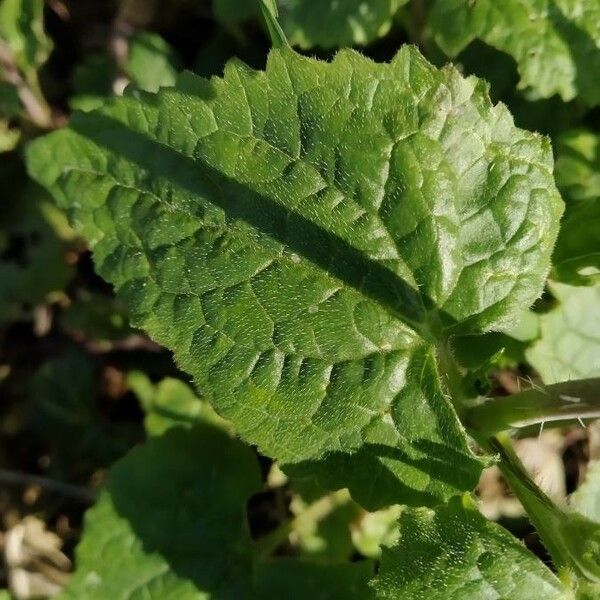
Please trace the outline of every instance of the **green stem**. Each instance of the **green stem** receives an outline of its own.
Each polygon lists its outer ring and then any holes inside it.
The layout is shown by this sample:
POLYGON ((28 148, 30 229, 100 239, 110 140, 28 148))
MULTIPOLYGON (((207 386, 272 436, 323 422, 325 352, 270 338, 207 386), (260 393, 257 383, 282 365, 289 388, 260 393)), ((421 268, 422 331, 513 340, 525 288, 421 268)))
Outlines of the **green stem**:
POLYGON ((278 15, 276 0, 258 0, 271 40, 273 47, 278 48, 290 46, 285 35, 277 19, 278 15))
POLYGON ((325 496, 316 501, 300 514, 294 518, 286 522, 265 537, 258 540, 255 544, 254 551, 257 558, 262 559, 268 557, 279 547, 286 542, 290 534, 294 531, 302 527, 305 522, 320 522, 328 516, 337 508, 346 504, 350 501, 350 496, 347 489, 342 489, 325 496))
POLYGON ((510 396, 483 399, 467 411, 464 417, 467 426, 483 434, 490 434, 515 428, 519 429, 546 422, 562 423, 578 419, 600 418, 600 378, 565 382, 543 387, 538 386, 510 396))

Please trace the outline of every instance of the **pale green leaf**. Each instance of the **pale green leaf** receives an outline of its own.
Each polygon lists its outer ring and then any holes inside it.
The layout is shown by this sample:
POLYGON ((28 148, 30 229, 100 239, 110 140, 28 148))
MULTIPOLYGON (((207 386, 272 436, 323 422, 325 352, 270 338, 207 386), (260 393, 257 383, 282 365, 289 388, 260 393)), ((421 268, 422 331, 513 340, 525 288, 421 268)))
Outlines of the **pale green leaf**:
POLYGON ((13 150, 17 146, 21 136, 21 133, 19 129, 10 127, 5 120, 0 119, 0 154, 6 152, 13 150))
POLYGON ((374 582, 378 600, 468 600, 499 599, 507 600, 574 599, 572 592, 565 588, 549 569, 544 565, 508 532, 498 525, 488 521, 474 508, 471 500, 456 498, 447 505, 433 511, 425 509, 407 509, 400 515, 400 538, 396 545, 384 549, 379 573, 374 582))
POLYGON ((317 475, 331 489, 347 487, 362 505, 373 508, 394 503, 435 504, 475 485, 481 465, 473 456, 451 403, 444 376, 450 360, 446 346, 450 333, 473 333, 507 326, 540 294, 563 205, 552 180, 552 152, 545 138, 515 128, 504 106, 492 106, 482 81, 462 78, 453 68, 437 70, 408 46, 389 64, 378 65, 351 51, 343 51, 330 63, 304 58, 288 49, 272 51, 265 72, 255 72, 238 62, 229 63, 223 79, 202 80, 186 73, 174 89, 163 89, 157 96, 137 94, 113 101, 95 113, 75 115, 69 127, 29 146, 29 170, 51 190, 93 248, 97 268, 128 304, 132 322, 173 351, 180 366, 192 375, 200 391, 245 439, 298 472, 317 475))
POLYGON ((191 387, 180 380, 172 378, 165 378, 157 384, 153 384, 145 373, 137 371, 129 374, 127 378, 127 384, 137 395, 146 415, 143 423, 149 436, 160 436, 172 427, 191 428, 199 422, 207 423, 227 429, 227 423, 217 415, 210 404, 197 396, 191 387))
POLYGON ((600 461, 595 461, 590 464, 584 481, 574 493, 570 497, 570 504, 573 509, 592 520, 600 523, 600 461))
POLYGON ((44 31, 43 13, 44 5, 44 0, 1 0, 0 5, 0 43, 6 44, 16 64, 23 72, 27 74, 40 68, 48 58, 53 44, 44 31))
POLYGON ((521 79, 520 87, 530 91, 534 98, 547 98, 558 93, 566 102, 578 96, 591 106, 600 104, 600 8, 600 2, 594 0, 435 0, 430 16, 430 22, 438 42, 444 51, 454 57, 476 39, 480 39, 492 46, 512 56, 516 61, 521 79))
POLYGON ((583 130, 569 131, 559 138, 556 149, 557 159, 555 170, 557 183, 566 201, 566 213, 561 225, 559 236, 553 257, 553 277, 563 282, 578 285, 589 285, 600 281, 600 137, 591 131, 583 130))
POLYGON ((366 584, 373 571, 369 562, 320 565, 292 559, 259 561, 252 553, 252 543, 247 528, 245 507, 251 495, 260 489, 260 470, 252 451, 220 430, 200 423, 194 431, 176 428, 136 449, 115 465, 111 471, 108 485, 96 505, 86 516, 83 537, 76 551, 76 570, 60 600, 192 600, 233 598, 243 600, 280 598, 280 592, 293 590, 295 598, 315 600, 362 600, 370 596, 366 584))
POLYGON ((146 91, 155 92, 161 87, 171 86, 175 84, 178 72, 181 68, 181 59, 175 51, 163 38, 156 34, 148 32, 141 32, 133 36, 129 42, 127 59, 123 69, 134 84, 139 88, 146 91))
POLYGON ((584 379, 590 377, 600 376, 600 286, 590 287, 577 287, 560 284, 552 284, 550 289, 558 301, 558 305, 547 313, 540 315, 540 337, 526 352, 527 359, 538 372, 545 383, 549 384, 574 379, 584 379))

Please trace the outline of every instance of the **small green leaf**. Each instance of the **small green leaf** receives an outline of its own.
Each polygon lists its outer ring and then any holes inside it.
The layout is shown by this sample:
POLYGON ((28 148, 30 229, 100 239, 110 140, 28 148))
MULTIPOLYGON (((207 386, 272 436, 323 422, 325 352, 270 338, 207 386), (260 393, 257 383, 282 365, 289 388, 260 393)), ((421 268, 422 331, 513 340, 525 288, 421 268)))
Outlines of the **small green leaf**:
POLYGON ((455 498, 447 505, 433 511, 425 509, 407 509, 400 515, 400 538, 397 544, 384 550, 379 572, 373 584, 376 590, 378 599, 403 600, 477 600, 484 598, 501 598, 505 600, 569 599, 575 597, 543 564, 509 533, 501 527, 485 519, 475 508, 470 499, 455 498))
POLYGON ((174 352, 179 365, 193 376, 200 391, 245 439, 296 471, 317 476, 330 489, 349 487, 354 498, 369 509, 396 503, 436 504, 474 486, 481 468, 453 409, 447 377, 451 367, 446 344, 453 333, 474 333, 507 326, 540 294, 563 205, 553 182, 551 150, 547 139, 515 128, 505 107, 491 105, 484 82, 463 78, 453 68, 435 69, 413 48, 405 46, 390 64, 377 64, 352 51, 341 51, 330 64, 300 56, 287 48, 271 52, 265 72, 257 72, 236 61, 228 65, 223 79, 203 80, 186 73, 174 88, 114 100, 97 112, 75 115, 69 127, 29 146, 30 172, 48 187, 93 248, 97 268, 127 303, 132 321, 174 352))
POLYGON ((575 285, 590 285, 600 281, 600 136, 585 130, 577 130, 563 134, 557 144, 556 181, 566 201, 566 214, 563 220, 553 258, 553 277, 561 281, 575 285))
POLYGON ((156 92, 159 88, 175 85, 177 74, 181 67, 181 59, 177 53, 163 38, 156 34, 148 32, 139 32, 129 40, 129 49, 127 59, 124 68, 126 74, 131 79, 132 83, 140 89, 151 92, 156 92))
POLYGON ((540 338, 526 352, 527 359, 547 384, 569 380, 600 376, 600 286, 590 287, 575 287, 562 284, 551 284, 550 289, 558 301, 558 305, 547 313, 540 315, 540 338))
POLYGON ((160 436, 172 427, 183 427, 189 429, 201 422, 207 423, 227 429, 228 425, 222 418, 218 416, 208 402, 198 397, 194 392, 192 388, 180 380, 172 378, 166 378, 154 385, 144 373, 135 371, 129 374, 127 378, 128 385, 136 394, 139 398, 146 415, 144 422, 147 433, 151 436, 160 436))
POLYGON ((492 46, 510 55, 516 60, 521 79, 519 87, 527 89, 533 98, 548 98, 558 93, 567 102, 578 96, 590 106, 600 105, 600 81, 597 75, 600 70, 600 3, 596 0, 505 0, 501 4, 496 0, 435 0, 429 19, 437 41, 448 55, 455 56, 475 39, 480 39, 492 46))

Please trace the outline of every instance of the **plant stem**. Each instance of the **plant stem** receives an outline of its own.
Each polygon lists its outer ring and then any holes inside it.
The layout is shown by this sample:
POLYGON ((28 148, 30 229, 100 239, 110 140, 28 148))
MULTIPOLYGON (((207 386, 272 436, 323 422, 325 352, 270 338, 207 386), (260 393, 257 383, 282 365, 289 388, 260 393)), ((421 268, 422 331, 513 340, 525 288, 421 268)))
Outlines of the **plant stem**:
POLYGON ((33 124, 42 129, 53 129, 54 123, 51 108, 49 107, 42 94, 37 77, 37 73, 30 73, 29 82, 27 82, 15 64, 10 50, 4 43, 0 42, 0 63, 3 69, 3 76, 6 81, 15 87, 22 105, 27 115, 33 124))
POLYGON ((94 503, 96 499, 96 495, 93 491, 86 488, 65 483, 40 476, 24 473, 0 469, 0 485, 8 485, 24 487, 30 485, 36 485, 45 490, 67 496, 86 504, 90 504, 94 503))
POLYGON ((481 433, 490 434, 515 428, 524 428, 544 422, 563 423, 570 420, 600 418, 600 378, 565 382, 543 387, 537 386, 522 392, 508 396, 484 399, 467 411, 464 418, 467 426, 481 433))
POLYGON ((532 479, 514 450, 507 434, 503 433, 488 440, 487 449, 500 455, 499 467, 505 479, 525 509, 530 519, 557 568, 565 566, 572 567, 573 563, 571 553, 561 542, 561 536, 559 532, 559 524, 563 517, 563 513, 532 479))
POLYGON ((322 497, 309 506, 306 510, 294 518, 284 523, 276 529, 263 538, 259 539, 255 544, 255 553, 258 558, 265 558, 269 556, 280 546, 287 541, 290 533, 299 528, 306 522, 320 522, 328 516, 337 508, 344 505, 349 502, 351 498, 347 489, 342 489, 322 497))

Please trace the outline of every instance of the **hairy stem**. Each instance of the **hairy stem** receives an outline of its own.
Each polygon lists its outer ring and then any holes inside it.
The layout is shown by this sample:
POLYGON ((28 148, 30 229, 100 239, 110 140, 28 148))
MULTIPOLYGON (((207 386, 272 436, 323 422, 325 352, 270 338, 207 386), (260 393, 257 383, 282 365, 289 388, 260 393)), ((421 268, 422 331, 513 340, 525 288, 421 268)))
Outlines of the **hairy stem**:
POLYGON ((600 378, 565 382, 543 387, 536 386, 522 392, 505 397, 488 398, 481 401, 467 411, 464 417, 466 425, 479 432, 489 434, 516 428, 523 428, 545 422, 562 424, 566 421, 600 418, 600 378))

